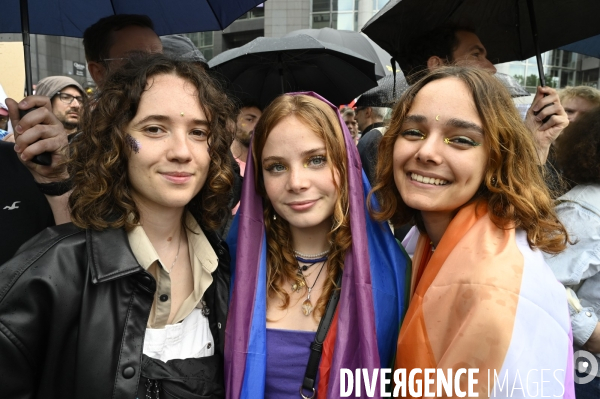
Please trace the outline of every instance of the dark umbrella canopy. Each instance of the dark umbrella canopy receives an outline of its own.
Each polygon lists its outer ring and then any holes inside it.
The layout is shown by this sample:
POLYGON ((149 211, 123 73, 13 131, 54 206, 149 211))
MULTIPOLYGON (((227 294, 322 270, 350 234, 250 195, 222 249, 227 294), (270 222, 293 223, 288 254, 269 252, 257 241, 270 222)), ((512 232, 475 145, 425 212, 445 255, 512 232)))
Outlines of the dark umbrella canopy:
MULTIPOLYGON (((102 17, 118 14, 141 14, 148 15, 154 23, 156 32, 161 35, 216 30, 222 30, 246 12, 265 0, 108 0, 28 0, 30 33, 37 34, 77 37, 82 37, 84 30, 102 17)), ((21 33, 21 22, 19 0, 2 0, 2 6, 0 12, 0 33, 21 33)))
MULTIPOLYGON (((494 63, 528 59, 536 54, 533 38, 527 0, 392 0, 363 27, 363 32, 383 48, 398 59, 409 50, 412 41, 437 27, 445 25, 465 26, 475 30, 488 52, 488 58, 494 63)), ((585 38, 600 34, 600 24, 597 19, 600 14, 600 0, 532 0, 535 12, 540 51, 544 52, 585 38)))
POLYGON ((360 96, 355 105, 357 107, 385 107, 392 108, 402 95, 410 86, 406 81, 404 77, 401 73, 397 74, 394 85, 394 75, 389 75, 383 78, 378 81, 378 86, 367 91, 360 96))
POLYGON ((378 45, 365 35, 359 32, 344 30, 339 30, 328 28, 322 28, 320 29, 302 29, 291 32, 283 37, 289 37, 301 34, 311 36, 321 41, 338 45, 349 49, 359 54, 365 58, 374 62, 375 66, 375 74, 379 79, 393 72, 390 55, 378 45))
POLYGON ((287 92, 314 91, 336 104, 347 103, 363 92, 376 85, 374 63, 349 50, 329 43, 325 43, 306 35, 298 35, 285 38, 268 38, 260 37, 241 47, 229 50, 214 57, 209 63, 210 68, 227 79, 231 85, 232 94, 238 97, 255 99, 264 107, 280 94, 287 92))
MULTIPOLYGON (((402 95, 410 86, 406 81, 403 75, 399 72, 396 77, 394 86, 394 77, 390 75, 378 80, 378 86, 367 91, 360 96, 356 103, 356 107, 385 107, 392 108, 402 95)), ((494 74, 503 84, 507 88, 512 98, 532 95, 527 91, 512 77, 508 75, 500 73, 494 74)))
POLYGON ((583 40, 560 47, 560 49, 574 52, 586 55, 593 57, 600 58, 600 34, 583 40))

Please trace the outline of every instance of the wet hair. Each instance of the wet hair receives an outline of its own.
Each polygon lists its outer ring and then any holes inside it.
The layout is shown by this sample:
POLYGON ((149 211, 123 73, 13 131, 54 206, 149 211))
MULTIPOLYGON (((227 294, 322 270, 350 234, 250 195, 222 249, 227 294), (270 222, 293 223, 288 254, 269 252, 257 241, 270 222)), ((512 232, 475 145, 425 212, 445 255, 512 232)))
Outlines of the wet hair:
POLYGON ((331 107, 319 99, 305 95, 282 95, 275 99, 265 110, 256 126, 252 146, 252 154, 255 167, 255 188, 263 198, 265 224, 268 248, 267 255, 267 290, 270 297, 279 296, 283 302, 282 308, 287 308, 290 298, 283 286, 288 281, 300 281, 297 276, 298 264, 293 252, 291 234, 288 222, 281 217, 273 218, 275 211, 268 198, 264 184, 262 165, 262 153, 268 137, 274 127, 288 117, 295 117, 308 128, 324 141, 327 155, 327 161, 332 170, 332 175, 338 196, 332 217, 332 228, 328 235, 328 240, 331 246, 327 262, 327 279, 321 296, 315 307, 314 317, 321 316, 324 312, 327 301, 336 288, 335 283, 336 276, 343 269, 345 254, 351 243, 349 206, 347 153, 344 141, 343 131, 337 116, 331 107))
POLYGON ((161 55, 143 55, 133 58, 108 77, 104 89, 84 109, 82 132, 71 143, 72 156, 68 164, 69 173, 73 180, 74 189, 69 199, 73 223, 80 227, 99 230, 124 227, 129 230, 140 222, 139 210, 132 197, 128 174, 128 161, 133 149, 127 139, 127 127, 137 113, 141 98, 151 82, 151 78, 160 75, 173 75, 184 79, 196 89, 199 102, 209 121, 208 144, 210 161, 206 182, 200 191, 186 207, 196 218, 202 227, 211 230, 217 229, 229 213, 227 206, 233 182, 233 172, 228 156, 234 133, 227 127, 233 110, 233 105, 213 78, 189 62, 173 60, 161 55))
POLYGON ((420 90, 429 83, 441 79, 458 79, 468 88, 482 123, 488 154, 487 166, 481 186, 469 203, 478 200, 487 201, 490 219, 500 228, 521 228, 526 231, 529 245, 550 253, 558 253, 564 249, 568 238, 566 231, 554 212, 554 205, 537 164, 537 155, 531 134, 526 128, 507 91, 499 80, 486 71, 476 68, 451 66, 438 68, 430 72, 405 92, 393 111, 391 124, 380 142, 375 185, 371 194, 377 195, 381 205, 380 211, 371 210, 372 215, 379 221, 388 220, 396 227, 407 223, 416 224, 421 232, 426 232, 419 210, 411 208, 404 203, 394 181, 393 154, 395 143, 402 130, 402 126, 420 90))
POLYGON ((410 42, 410 46, 401 52, 402 56, 398 57, 397 61, 403 72, 408 83, 413 84, 428 72, 427 64, 429 57, 436 56, 450 64, 453 62, 453 53, 459 45, 459 41, 456 35, 457 31, 465 31, 475 33, 474 30, 468 27, 448 26, 442 26, 431 31, 420 37, 410 42))
POLYGON ((592 87, 586 86, 574 86, 576 87, 567 86, 558 92, 561 102, 578 97, 583 99, 593 104, 597 107, 600 107, 600 90, 592 87))
POLYGON ((596 109, 583 114, 570 124, 561 134, 556 141, 556 158, 564 178, 568 181, 575 184, 600 184, 600 107, 596 109))
POLYGON ((109 57, 110 48, 114 45, 114 37, 113 32, 117 31, 130 26, 137 26, 154 30, 153 24, 150 18, 146 15, 124 14, 113 15, 102 18, 85 30, 83 36, 83 44, 87 62, 100 62, 109 57))

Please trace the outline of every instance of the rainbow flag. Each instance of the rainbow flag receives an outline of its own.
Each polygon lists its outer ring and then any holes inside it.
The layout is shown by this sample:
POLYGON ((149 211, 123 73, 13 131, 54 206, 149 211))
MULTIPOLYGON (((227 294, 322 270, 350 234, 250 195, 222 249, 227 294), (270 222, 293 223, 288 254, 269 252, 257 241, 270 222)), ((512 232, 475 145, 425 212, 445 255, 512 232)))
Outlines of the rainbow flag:
MULTIPOLYGON (((351 226, 353 242, 346 255, 339 303, 334 321, 325 341, 319 371, 318 398, 340 398, 340 368, 367 368, 370 372, 376 368, 392 366, 401 318, 405 310, 405 275, 410 261, 395 240, 387 224, 375 222, 368 217, 365 200, 370 188, 362 169, 360 158, 351 137, 336 108, 315 93, 299 93, 313 96, 325 102, 336 111, 343 130, 347 149, 351 226)), ((262 199, 255 191, 253 178, 255 166, 249 153, 240 208, 231 229, 228 241, 232 255, 232 282, 233 290, 225 336, 225 374, 227 398, 261 398, 265 387, 266 350, 266 240, 263 217, 262 199)))
MULTIPOLYGON (((428 237, 422 234, 419 238, 413 258, 412 298, 398 340, 395 368, 409 371, 415 369, 480 369, 474 376, 478 381, 474 388, 480 397, 553 397, 574 398, 572 340, 570 319, 564 287, 558 282, 544 260, 540 251, 530 249, 525 231, 513 229, 500 230, 489 218, 486 203, 466 205, 452 220, 434 253, 428 237)), ((465 392, 467 375, 461 375, 460 385, 465 392)))

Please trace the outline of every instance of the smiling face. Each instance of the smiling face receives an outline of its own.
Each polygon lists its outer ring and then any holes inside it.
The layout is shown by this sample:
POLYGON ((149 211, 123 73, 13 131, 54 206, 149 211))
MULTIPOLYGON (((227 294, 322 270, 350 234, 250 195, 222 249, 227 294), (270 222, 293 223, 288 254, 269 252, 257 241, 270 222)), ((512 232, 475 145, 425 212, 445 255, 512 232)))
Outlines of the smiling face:
POLYGON ((158 75, 149 79, 147 88, 142 95, 137 113, 125 130, 129 136, 128 141, 132 148, 128 164, 128 176, 133 198, 141 213, 145 210, 158 211, 171 208, 183 208, 201 189, 206 181, 210 160, 207 137, 209 129, 207 116, 201 108, 195 89, 192 84, 175 75, 158 75))
POLYGON ((327 153, 324 141, 297 118, 293 116, 288 116, 275 125, 270 132, 263 148, 261 160, 263 177, 266 194, 277 214, 288 222, 291 229, 321 228, 331 230, 333 212, 338 196, 332 172, 332 166, 327 157, 327 153))
POLYGON ((417 94, 400 130, 394 146, 393 155, 394 180, 404 202, 410 207, 420 211, 424 219, 429 215, 444 215, 451 218, 456 211, 473 197, 482 183, 488 158, 482 124, 472 97, 466 85, 458 79, 452 77, 433 81, 424 86, 417 94))

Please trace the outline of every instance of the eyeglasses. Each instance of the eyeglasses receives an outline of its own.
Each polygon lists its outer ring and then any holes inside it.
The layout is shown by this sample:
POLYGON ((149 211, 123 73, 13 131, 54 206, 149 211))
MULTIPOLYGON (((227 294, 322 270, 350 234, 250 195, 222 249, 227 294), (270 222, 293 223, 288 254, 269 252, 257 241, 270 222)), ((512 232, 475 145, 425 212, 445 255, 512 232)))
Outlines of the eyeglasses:
POLYGON ((64 103, 70 105, 73 101, 75 99, 77 100, 79 104, 83 104, 83 97, 81 96, 75 96, 65 93, 57 92, 57 95, 59 95, 59 99, 64 103))

